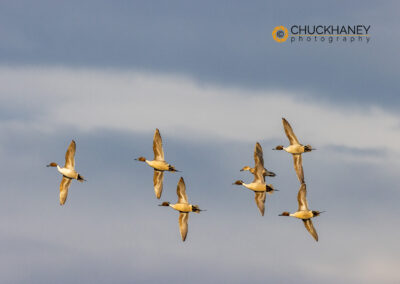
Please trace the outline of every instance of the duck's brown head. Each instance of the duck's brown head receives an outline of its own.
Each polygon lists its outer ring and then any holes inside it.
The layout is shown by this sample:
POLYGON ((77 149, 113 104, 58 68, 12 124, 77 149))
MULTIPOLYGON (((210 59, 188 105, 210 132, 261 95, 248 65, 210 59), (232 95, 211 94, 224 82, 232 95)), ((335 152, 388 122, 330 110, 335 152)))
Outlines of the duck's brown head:
POLYGON ((140 157, 134 160, 140 161, 143 162, 147 161, 146 160, 146 158, 144 157, 140 157))
POLYGON ((290 213, 285 211, 285 212, 282 213, 278 216, 290 216, 290 213))
POLYGON ((283 150, 284 148, 284 146, 283 145, 279 145, 274 148, 271 150, 283 150))
POLYGON ((158 205, 160 206, 168 206, 171 204, 168 202, 162 202, 162 203, 158 205))
POLYGON ((238 180, 236 181, 232 184, 241 185, 244 183, 242 180, 238 180))
POLYGON ((51 163, 46 166, 48 167, 57 167, 57 163, 53 162, 51 162, 51 163))
POLYGON ((248 171, 246 170, 250 171, 251 168, 249 166, 245 166, 239 171, 248 171))

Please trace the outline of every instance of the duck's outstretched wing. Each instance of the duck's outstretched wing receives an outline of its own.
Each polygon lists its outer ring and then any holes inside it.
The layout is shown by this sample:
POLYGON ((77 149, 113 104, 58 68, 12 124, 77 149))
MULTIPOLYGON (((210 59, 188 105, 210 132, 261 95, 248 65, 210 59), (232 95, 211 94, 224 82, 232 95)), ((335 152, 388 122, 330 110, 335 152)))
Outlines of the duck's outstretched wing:
POLYGON ((293 154, 294 168, 296 172, 298 178, 301 184, 304 183, 304 175, 302 163, 302 155, 300 154, 293 154))
POLYGON ((72 180, 63 176, 62 180, 60 184, 60 205, 64 205, 66 201, 68 193, 68 190, 70 186, 72 180))
POLYGON ((65 166, 63 167, 70 169, 74 169, 75 167, 75 160, 76 144, 74 140, 72 140, 66 152, 65 157, 65 166))
POLYGON ((255 146, 254 155, 255 166, 254 167, 254 178, 253 183, 265 183, 264 171, 265 171, 264 167, 263 152, 261 145, 257 142, 255 146))
POLYGON ((163 188, 163 184, 164 172, 162 171, 154 170, 153 181, 155 194, 158 200, 159 199, 160 199, 162 192, 163 188))
POLYGON ((298 200, 298 211, 308 211, 308 203, 306 197, 307 192, 306 189, 306 185, 304 182, 302 185, 301 183, 300 189, 299 189, 297 198, 298 200))
POLYGON ((153 144, 154 160, 163 161, 164 161, 164 153, 162 143, 162 139, 158 128, 157 128, 154 134, 153 140, 153 144))
POLYGON ((186 193, 186 189, 183 177, 181 177, 178 183, 177 187, 178 203, 188 203, 188 199, 186 193))
POLYGON ((288 138, 291 145, 293 145, 300 144, 290 125, 286 119, 284 118, 282 118, 283 125, 286 135, 288 138))
POLYGON ((265 190, 264 192, 255 192, 255 201, 260 212, 262 216, 264 216, 265 206, 266 194, 265 190))
POLYGON ((185 213, 181 212, 179 216, 179 224, 182 241, 185 241, 188 231, 188 223, 189 213, 185 213))
POLYGON ((303 220, 304 224, 304 225, 306 228, 316 241, 318 241, 318 235, 315 229, 311 220, 312 219, 305 219, 307 220, 303 220))

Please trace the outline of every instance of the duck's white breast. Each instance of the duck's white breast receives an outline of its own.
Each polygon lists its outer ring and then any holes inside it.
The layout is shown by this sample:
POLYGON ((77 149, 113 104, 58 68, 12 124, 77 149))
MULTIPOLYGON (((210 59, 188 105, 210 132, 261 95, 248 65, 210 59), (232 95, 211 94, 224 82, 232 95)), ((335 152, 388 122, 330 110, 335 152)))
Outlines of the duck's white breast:
POLYGON ((169 169, 169 165, 164 161, 156 161, 158 160, 148 161, 146 159, 146 163, 150 166, 158 170, 164 171, 168 171, 169 169))
POLYGON ((300 145, 291 145, 283 149, 287 152, 293 154, 299 154, 304 153, 304 146, 300 145))

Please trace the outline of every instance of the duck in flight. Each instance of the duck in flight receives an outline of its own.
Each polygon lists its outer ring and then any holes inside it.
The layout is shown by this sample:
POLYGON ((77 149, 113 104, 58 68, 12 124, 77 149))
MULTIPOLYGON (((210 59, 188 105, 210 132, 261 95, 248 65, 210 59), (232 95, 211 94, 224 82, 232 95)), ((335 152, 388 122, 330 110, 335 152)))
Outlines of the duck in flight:
POLYGON ((301 154, 305 152, 309 152, 317 149, 313 149, 311 145, 305 145, 300 144, 290 125, 286 119, 282 117, 283 126, 290 143, 290 146, 286 147, 285 147, 281 145, 276 146, 273 150, 284 150, 289 153, 293 154, 294 163, 294 167, 298 178, 301 184, 304 183, 304 175, 302 163, 302 156, 301 154))
POLYGON ((311 218, 318 216, 325 211, 315 211, 309 210, 308 203, 306 197, 307 192, 306 189, 306 185, 304 182, 300 187, 297 198, 299 207, 297 212, 293 213, 286 212, 286 211, 279 215, 280 216, 289 216, 297 218, 302 220, 306 228, 315 240, 318 241, 318 235, 315 229, 311 220, 311 218))
POLYGON ((168 202, 164 202, 158 206, 169 206, 176 210, 180 212, 179 215, 179 224, 182 241, 185 241, 188 231, 188 220, 190 212, 200 213, 201 209, 196 205, 189 204, 188 199, 186 194, 186 190, 185 183, 183 177, 181 177, 178 183, 177 188, 177 193, 178 199, 177 203, 173 204, 168 202))
POLYGON ((164 158, 164 153, 162 143, 162 139, 160 134, 159 129, 156 129, 153 139, 153 144, 154 160, 150 161, 144 157, 140 157, 134 160, 142 162, 146 162, 150 167, 154 168, 154 172, 153 181, 156 198, 160 199, 163 189, 163 185, 164 171, 178 172, 174 167, 166 162, 164 158))
POLYGON ((86 181, 75 169, 75 160, 76 144, 74 140, 72 140, 66 152, 65 157, 65 163, 64 167, 60 167, 57 163, 53 162, 47 165, 47 167, 57 167, 58 172, 62 173, 62 180, 60 186, 60 205, 64 205, 66 201, 68 193, 68 190, 70 186, 72 179, 75 179, 81 182, 86 181))
MULTIPOLYGON (((266 177, 266 176, 273 177, 277 175, 273 172, 268 171, 265 167, 263 170, 263 176, 266 177)), ((240 171, 250 171, 253 175, 255 172, 255 168, 256 167, 252 168, 248 166, 244 166, 240 171)), ((257 146, 260 150, 261 148, 261 153, 262 153, 262 149, 260 144, 257 141, 256 145, 255 152, 257 151, 257 146)))
POLYGON ((278 191, 271 185, 266 185, 264 173, 265 169, 264 166, 263 153, 261 145, 257 142, 255 147, 254 156, 255 164, 254 171, 253 176, 254 174, 254 179, 252 183, 248 184, 245 183, 241 180, 236 181, 234 184, 238 185, 242 185, 251 190, 255 192, 255 201, 258 208, 262 216, 264 216, 265 208, 266 193, 272 194, 274 191, 278 191))

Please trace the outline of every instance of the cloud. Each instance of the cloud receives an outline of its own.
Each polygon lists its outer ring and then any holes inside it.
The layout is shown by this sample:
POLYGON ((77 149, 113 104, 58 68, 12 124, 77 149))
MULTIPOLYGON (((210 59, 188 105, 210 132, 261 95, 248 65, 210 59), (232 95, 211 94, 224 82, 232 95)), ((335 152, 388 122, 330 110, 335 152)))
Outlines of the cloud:
MULTIPOLYGON (((297 95, 278 91, 258 91, 234 88, 225 88, 208 84, 199 84, 186 77, 136 72, 109 70, 50 68, 18 68, 2 67, 0 71, 1 79, 1 103, 14 110, 13 116, 1 121, 2 127, 32 127, 41 131, 54 131, 60 127, 74 127, 83 131, 92 131, 100 129, 109 129, 139 132, 151 132, 157 127, 183 139, 191 140, 200 139, 234 140, 241 141, 274 140, 278 143, 288 143, 283 133, 280 118, 285 117, 290 121, 295 131, 302 142, 318 148, 334 145, 343 146, 343 149, 358 149, 373 153, 380 151, 398 156, 400 149, 397 143, 390 143, 400 138, 397 130, 399 123, 399 116, 378 107, 331 106, 331 104, 295 99, 297 95), (302 137, 308 137, 303 142, 302 137)), ((355 155, 358 151, 346 151, 355 155)))
MULTIPOLYGON (((1 238, 7 246, 1 280, 12 282, 78 282, 140 282, 155 283, 181 275, 177 282, 241 283, 250 279, 252 283, 264 283, 266 278, 274 282, 323 283, 348 282, 394 282, 398 280, 394 255, 399 232, 394 226, 398 212, 397 145, 386 141, 397 139, 398 117, 377 107, 371 109, 338 107, 323 103, 294 100, 292 95, 275 91, 266 92, 199 84, 189 78, 150 73, 109 70, 50 68, 15 68, 3 67, 0 71, 0 104, 11 113, 0 117, 0 155, 4 189, 0 193, 1 238), (135 162, 133 158, 140 155, 152 155, 151 140, 155 126, 161 129, 167 159, 181 170, 186 182, 189 199, 209 211, 190 216, 188 241, 182 244, 179 238, 178 213, 156 206, 159 201, 154 198, 151 169, 135 162), (284 115, 289 119, 298 137, 318 148, 315 152, 305 154, 303 159, 310 206, 318 210, 327 210, 313 222, 320 236, 320 242, 315 243, 299 221, 276 216, 283 210, 296 210, 298 182, 293 169, 292 159, 288 154, 270 150, 274 145, 287 142, 280 119, 284 115), (278 174, 270 180, 280 191, 267 198, 267 212, 265 217, 260 217, 251 191, 230 185, 236 178, 251 179, 251 175, 238 171, 243 165, 251 163, 254 144, 258 140, 262 143, 267 167, 278 174), (66 207, 58 206, 58 189, 60 178, 56 171, 45 167, 50 160, 62 163, 66 147, 72 138, 77 140, 76 166, 89 182, 72 184, 66 207), (370 268, 379 265, 385 273, 380 274, 370 268), (371 226, 377 231, 386 234, 371 234, 371 226), (28 268, 22 272, 11 267, 28 268)), ((180 175, 166 173, 162 200, 176 201, 175 187, 180 175)))
POLYGON ((216 3, 209 1, 188 4, 177 1, 146 3, 139 1, 111 4, 105 1, 69 1, 58 5, 46 0, 32 2, 26 1, 15 2, 7 1, 0 5, 0 63, 19 66, 28 64, 94 68, 122 68, 189 75, 199 81, 223 85, 262 89, 283 88, 291 93, 304 92, 304 99, 328 101, 335 104, 370 105, 375 104, 383 106, 395 112, 399 102, 396 72, 398 64, 396 53, 399 48, 399 40, 389 31, 398 27, 397 17, 398 3, 391 0, 382 6, 370 1, 358 1, 349 6, 349 11, 343 11, 343 7, 335 3, 321 8, 318 1, 306 1, 294 3, 256 1, 251 5, 238 1, 220 1, 216 3), (328 23, 342 25, 362 24, 371 25, 371 42, 367 44, 290 43, 278 44, 273 41, 271 34, 274 26, 298 24, 307 25, 328 23), (307 14, 297 14, 305 5, 315 12, 307 14))

